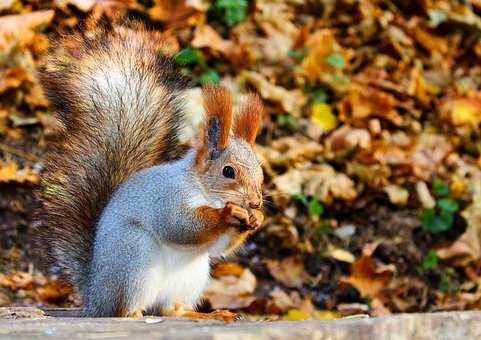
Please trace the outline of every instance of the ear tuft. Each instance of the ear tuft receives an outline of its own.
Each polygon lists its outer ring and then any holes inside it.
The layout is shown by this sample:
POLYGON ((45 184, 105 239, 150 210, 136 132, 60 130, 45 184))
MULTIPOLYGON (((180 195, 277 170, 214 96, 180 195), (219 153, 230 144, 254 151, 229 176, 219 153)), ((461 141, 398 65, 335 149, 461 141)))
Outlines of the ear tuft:
POLYGON ((204 106, 206 114, 206 131, 209 142, 216 142, 216 148, 220 151, 224 149, 227 145, 232 122, 232 100, 230 92, 225 87, 207 86, 203 88, 204 106))
POLYGON ((196 159, 197 166, 202 167, 206 160, 213 160, 219 157, 221 153, 226 147, 228 143, 230 131, 232 123, 232 100, 230 92, 226 88, 213 86, 205 86, 203 90, 204 107, 206 115, 201 131, 196 159))
POLYGON ((246 140, 249 144, 253 145, 255 141, 262 119, 263 105, 262 101, 257 94, 252 93, 247 95, 245 102, 241 105, 236 115, 234 125, 234 135, 238 138, 246 140))

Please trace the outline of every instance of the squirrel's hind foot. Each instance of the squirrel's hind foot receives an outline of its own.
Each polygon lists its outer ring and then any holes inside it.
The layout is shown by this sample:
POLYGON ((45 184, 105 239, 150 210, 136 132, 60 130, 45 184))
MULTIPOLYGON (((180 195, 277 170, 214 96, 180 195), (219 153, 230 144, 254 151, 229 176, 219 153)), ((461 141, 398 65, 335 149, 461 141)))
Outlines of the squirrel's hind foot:
POLYGON ((145 308, 144 307, 140 307, 140 308, 134 310, 128 313, 127 317, 138 318, 142 318, 144 315, 145 308))

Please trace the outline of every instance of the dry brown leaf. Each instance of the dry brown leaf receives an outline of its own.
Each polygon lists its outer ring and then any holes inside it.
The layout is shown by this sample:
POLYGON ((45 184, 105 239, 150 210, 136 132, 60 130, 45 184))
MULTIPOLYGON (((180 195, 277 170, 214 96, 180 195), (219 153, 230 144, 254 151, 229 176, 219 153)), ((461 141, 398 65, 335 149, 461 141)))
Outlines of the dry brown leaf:
POLYGON ((265 152, 265 156, 270 165, 290 165, 307 160, 313 160, 320 156, 323 150, 323 146, 306 138, 299 137, 287 136, 288 137, 283 137, 276 140, 271 143, 271 147, 265 152))
POLYGON ((343 125, 331 133, 325 142, 326 148, 329 153, 339 154, 340 153, 346 153, 351 151, 355 148, 366 149, 370 149, 371 145, 371 137, 370 133, 366 129, 362 129, 354 128, 349 125, 343 125))
POLYGON ((34 277, 30 273, 24 272, 14 272, 8 275, 0 274, 0 286, 6 287, 13 291, 15 291, 19 289, 23 289, 28 290, 33 289, 35 285, 34 277))
POLYGON ((352 263, 356 260, 355 259, 354 255, 350 252, 344 249, 335 247, 334 246, 329 244, 328 249, 326 253, 326 255, 331 257, 339 261, 348 263, 352 263))
POLYGON ((2 93, 9 89, 14 89, 20 87, 27 78, 27 73, 25 69, 20 67, 13 68, 9 68, 0 70, 0 93, 2 93))
POLYGON ((155 0, 154 6, 148 9, 148 13, 151 19, 151 20, 163 22, 168 28, 173 28, 185 26, 192 26, 201 23, 205 21, 205 13, 198 11, 194 6, 198 5, 195 1, 191 7, 187 1, 167 0, 155 0))
POLYGON ((19 169, 17 163, 10 161, 0 161, 0 183, 4 182, 33 183, 39 183, 39 173, 27 167, 23 169, 19 169))
POLYGON ((69 295, 73 292, 71 288, 63 283, 57 280, 53 280, 48 282, 42 287, 37 288, 37 293, 39 297, 43 302, 54 303, 59 303, 64 301, 68 299, 69 295))
POLYGON ((393 95, 369 86, 362 86, 353 84, 350 88, 348 93, 342 100, 338 106, 343 114, 351 114, 354 119, 365 119, 371 117, 375 117, 384 119, 398 126, 402 125, 403 120, 396 108, 398 102, 393 95))
POLYGON ((459 126, 467 125, 472 127, 477 128, 481 122, 481 92, 474 92, 465 97, 448 97, 444 99, 440 107, 442 115, 454 125, 459 126))
POLYGON ((338 198, 346 200, 352 200, 358 195, 354 187, 354 182, 345 174, 336 172, 330 165, 326 164, 319 165, 315 164, 308 164, 291 170, 275 178, 273 182, 278 190, 283 194, 292 196, 296 194, 302 193, 308 196, 312 196, 325 203, 330 203, 333 199, 338 198))
POLYGON ((391 184, 389 184, 383 188, 384 190, 387 194, 391 203, 403 206, 407 204, 409 196, 409 191, 397 185, 391 184))
POLYGON ((279 282, 288 287, 297 288, 301 287, 309 277, 305 271, 303 262, 300 258, 292 256, 293 257, 287 257, 281 260, 266 260, 265 262, 269 271, 274 278, 279 282))
POLYGON ((293 291, 288 294, 283 290, 276 286, 269 294, 273 301, 272 301, 279 310, 278 313, 287 311, 287 310, 295 308, 298 309, 302 306, 302 300, 297 292, 293 291))
POLYGON ((38 11, 24 14, 14 15, 9 15, 0 17, 0 52, 3 53, 8 54, 12 48, 16 46, 23 47, 31 42, 34 37, 34 30, 40 26, 49 24, 54 16, 54 10, 45 10, 43 11, 38 11))
POLYGON ((340 281, 351 285, 358 290, 362 297, 376 298, 382 290, 386 288, 391 280, 394 269, 393 266, 380 265, 376 265, 372 258, 366 255, 363 255, 353 263, 351 267, 351 275, 348 277, 341 277, 340 281))
POLYGON ((473 180, 472 186, 473 194, 473 201, 465 210, 461 212, 461 216, 465 219, 468 226, 465 232, 453 243, 449 246, 437 250, 438 257, 445 260, 450 259, 456 259, 456 262, 461 265, 466 265, 467 263, 481 259, 481 178, 473 180))
POLYGON ((84 12, 87 12, 92 9, 92 8, 98 0, 55 0, 55 5, 60 8, 65 10, 66 9, 68 5, 72 5, 84 12))
POLYGON ((231 262, 222 262, 217 264, 213 267, 211 276, 218 279, 223 276, 231 275, 234 276, 239 277, 243 274, 244 270, 244 267, 243 267, 237 263, 231 262))
POLYGON ((196 27, 193 40, 191 41, 191 45, 196 48, 209 48, 216 52, 219 52, 226 56, 233 47, 232 41, 223 39, 210 25, 204 24, 196 27))
POLYGON ((353 51, 342 47, 336 42, 335 37, 332 30, 326 29, 315 32, 310 36, 305 46, 309 49, 309 52, 303 60, 302 65, 306 78, 312 81, 319 80, 328 84, 339 91, 343 91, 349 85, 339 81, 337 77, 342 74, 344 67, 337 67, 328 63, 328 57, 334 54, 340 55, 342 58, 345 64, 347 64, 353 55, 353 51))
POLYGON ((300 89, 288 90, 282 87, 273 84, 260 73, 252 71, 243 71, 240 76, 240 81, 246 81, 256 87, 262 97, 263 98, 280 104, 285 111, 297 117, 300 113, 302 108, 307 102, 307 98, 300 89))
POLYGON ((245 268, 240 276, 227 275, 212 279, 204 292, 204 296, 209 302, 214 309, 221 309, 225 308, 230 309, 239 309, 249 306, 255 299, 253 293, 257 284, 256 278, 249 269, 245 268))

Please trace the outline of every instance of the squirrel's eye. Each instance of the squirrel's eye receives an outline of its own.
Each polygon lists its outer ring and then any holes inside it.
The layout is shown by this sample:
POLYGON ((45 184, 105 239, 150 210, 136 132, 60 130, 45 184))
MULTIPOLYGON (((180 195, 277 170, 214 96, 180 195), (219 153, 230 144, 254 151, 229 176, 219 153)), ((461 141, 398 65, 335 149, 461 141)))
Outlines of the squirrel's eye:
POLYGON ((225 166, 223 169, 223 175, 224 177, 234 179, 235 177, 235 173, 234 169, 230 166, 225 166))

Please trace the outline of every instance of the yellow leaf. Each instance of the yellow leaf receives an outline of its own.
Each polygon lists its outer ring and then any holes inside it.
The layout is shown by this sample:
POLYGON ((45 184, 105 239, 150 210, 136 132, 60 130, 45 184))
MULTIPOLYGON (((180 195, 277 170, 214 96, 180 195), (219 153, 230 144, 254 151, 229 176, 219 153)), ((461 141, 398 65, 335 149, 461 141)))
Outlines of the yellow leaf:
POLYGON ((333 113, 331 108, 329 104, 323 103, 315 103, 312 107, 312 111, 311 120, 315 123, 322 127, 326 131, 330 131, 337 127, 337 118, 333 113))
POLYGON ((461 100, 456 102, 456 104, 452 113, 452 118, 454 123, 459 125, 464 124, 472 124, 476 126, 479 122, 481 118, 479 114, 479 107, 470 102, 461 100))
POLYGON ((317 319, 324 320, 328 320, 337 319, 341 317, 339 313, 332 311, 325 310, 321 311, 318 310, 314 311, 314 317, 317 319))
POLYGON ((311 319, 311 318, 310 314, 304 311, 297 309, 290 309, 284 317, 284 319, 289 320, 295 320, 293 321, 300 320, 307 320, 311 319))

